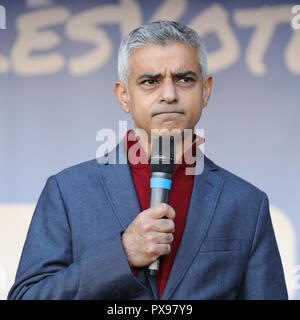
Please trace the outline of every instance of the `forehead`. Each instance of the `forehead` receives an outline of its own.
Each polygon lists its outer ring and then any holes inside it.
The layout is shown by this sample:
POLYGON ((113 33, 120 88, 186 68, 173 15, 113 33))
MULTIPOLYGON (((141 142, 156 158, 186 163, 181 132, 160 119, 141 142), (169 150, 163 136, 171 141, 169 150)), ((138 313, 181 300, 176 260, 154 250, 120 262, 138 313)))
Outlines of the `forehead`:
POLYGON ((149 45, 143 48, 140 48, 130 55, 129 59, 131 74, 131 76, 134 76, 144 72, 149 72, 160 73, 164 74, 166 72, 177 72, 181 70, 191 70, 195 72, 200 72, 198 54, 197 49, 184 44, 178 43, 168 45, 164 46, 156 45, 149 45))

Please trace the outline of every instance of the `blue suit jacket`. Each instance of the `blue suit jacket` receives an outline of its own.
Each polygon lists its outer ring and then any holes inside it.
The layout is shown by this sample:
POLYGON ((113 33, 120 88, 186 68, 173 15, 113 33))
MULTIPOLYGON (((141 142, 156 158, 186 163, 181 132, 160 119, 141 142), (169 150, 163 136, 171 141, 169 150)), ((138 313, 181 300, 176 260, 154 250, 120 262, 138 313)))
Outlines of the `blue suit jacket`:
MULTIPOLYGON (((157 299, 156 279, 148 275, 147 268, 142 268, 137 277, 133 275, 127 261, 121 242, 121 234, 141 210, 138 201, 128 164, 100 163, 95 159, 67 169, 48 179, 36 207, 24 246, 14 285, 9 292, 8 299, 157 299)), ((202 174, 196 175, 184 233, 161 299, 288 299, 281 262, 270 218, 268 200, 266 194, 243 180, 219 167, 204 156, 204 166, 202 174)), ((120 154, 126 154, 124 149, 120 154)))

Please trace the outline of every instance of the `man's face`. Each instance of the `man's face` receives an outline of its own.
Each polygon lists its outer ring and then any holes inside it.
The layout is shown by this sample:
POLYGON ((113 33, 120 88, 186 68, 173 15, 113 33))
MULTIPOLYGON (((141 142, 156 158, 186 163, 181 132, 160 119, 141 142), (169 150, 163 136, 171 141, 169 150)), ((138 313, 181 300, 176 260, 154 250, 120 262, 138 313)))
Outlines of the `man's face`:
MULTIPOLYGON (((120 102, 124 110, 131 113, 136 128, 144 129, 150 137, 152 129, 169 129, 167 130, 179 129, 182 133, 184 129, 193 129, 201 116, 202 109, 208 103, 202 100, 203 94, 203 89, 198 57, 197 49, 179 43, 175 43, 167 46, 150 45, 144 48, 139 49, 129 57, 131 72, 128 81, 128 87, 129 95, 122 90, 119 82, 119 90, 124 93, 120 102)), ((211 86, 211 78, 206 85, 208 98, 211 86)))

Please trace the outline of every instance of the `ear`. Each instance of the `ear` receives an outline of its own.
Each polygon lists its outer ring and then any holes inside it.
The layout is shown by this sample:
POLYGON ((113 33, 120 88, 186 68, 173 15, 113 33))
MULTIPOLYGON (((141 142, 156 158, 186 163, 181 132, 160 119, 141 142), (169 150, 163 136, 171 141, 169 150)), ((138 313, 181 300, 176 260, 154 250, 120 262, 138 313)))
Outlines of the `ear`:
POLYGON ((206 106, 210 97, 211 91, 213 84, 213 80, 212 75, 208 75, 205 77, 204 86, 204 92, 203 105, 203 109, 206 106))
POLYGON ((128 95, 127 90, 124 84, 119 81, 118 80, 115 84, 114 89, 114 93, 117 99, 123 110, 127 113, 129 113, 130 112, 128 95))

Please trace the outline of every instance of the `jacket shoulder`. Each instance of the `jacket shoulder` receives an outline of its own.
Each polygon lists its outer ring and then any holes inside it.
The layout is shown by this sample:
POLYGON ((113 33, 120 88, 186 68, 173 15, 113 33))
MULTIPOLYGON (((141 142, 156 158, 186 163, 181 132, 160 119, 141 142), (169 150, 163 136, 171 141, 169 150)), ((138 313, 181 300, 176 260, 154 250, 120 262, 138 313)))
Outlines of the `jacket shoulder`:
POLYGON ((76 182, 80 183, 85 180, 89 179, 89 178, 97 176, 96 174, 100 169, 101 165, 98 163, 97 159, 94 159, 83 162, 77 164, 66 168, 53 175, 57 180, 59 183, 70 182, 76 182))
POLYGON ((233 193, 233 195, 237 194, 240 196, 244 195, 247 196, 250 194, 261 198, 264 194, 266 196, 265 192, 250 182, 242 178, 231 172, 216 164, 211 160, 209 158, 205 157, 205 165, 215 174, 224 181, 224 185, 229 191, 233 193))

